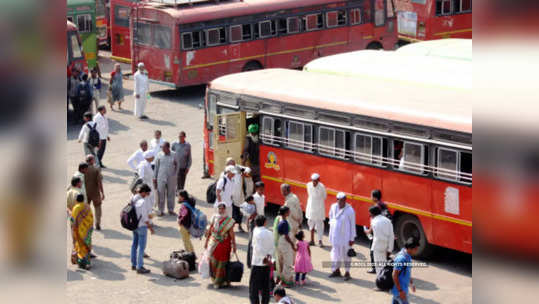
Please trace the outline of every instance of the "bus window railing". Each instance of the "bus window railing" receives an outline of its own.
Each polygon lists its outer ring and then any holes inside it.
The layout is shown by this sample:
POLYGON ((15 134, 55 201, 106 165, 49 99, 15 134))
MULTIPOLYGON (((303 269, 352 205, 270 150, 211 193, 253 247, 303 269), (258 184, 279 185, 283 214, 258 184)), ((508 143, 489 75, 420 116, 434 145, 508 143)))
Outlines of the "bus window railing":
POLYGON ((414 173, 424 175, 430 174, 439 179, 459 182, 467 184, 472 184, 472 173, 463 172, 458 170, 452 170, 404 160, 401 167, 400 159, 367 153, 330 146, 322 145, 289 138, 261 133, 260 137, 265 144, 271 143, 271 145, 285 145, 298 150, 307 150, 307 152, 318 151, 327 152, 324 154, 334 153, 338 159, 351 159, 359 163, 367 164, 382 167, 392 168, 401 171, 414 173))

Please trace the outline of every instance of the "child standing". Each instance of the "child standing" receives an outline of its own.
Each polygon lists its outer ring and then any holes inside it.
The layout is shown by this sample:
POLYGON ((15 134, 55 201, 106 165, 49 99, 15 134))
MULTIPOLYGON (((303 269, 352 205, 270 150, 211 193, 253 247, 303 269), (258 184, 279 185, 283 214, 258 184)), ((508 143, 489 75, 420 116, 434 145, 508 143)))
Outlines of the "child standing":
POLYGON ((312 271, 313 267, 311 261, 311 253, 310 248, 308 243, 304 241, 304 233, 301 229, 295 236, 298 241, 297 244, 297 249, 295 261, 295 270, 296 274, 295 279, 296 285, 304 285, 307 273, 312 271))

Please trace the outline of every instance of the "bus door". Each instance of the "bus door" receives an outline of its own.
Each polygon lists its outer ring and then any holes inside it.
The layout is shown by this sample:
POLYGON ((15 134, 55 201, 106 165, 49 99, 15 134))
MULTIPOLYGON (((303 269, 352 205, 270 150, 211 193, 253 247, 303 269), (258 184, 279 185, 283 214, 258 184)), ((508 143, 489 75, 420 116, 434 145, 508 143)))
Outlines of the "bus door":
POLYGON ((224 171, 226 158, 231 157, 235 160, 237 164, 241 164, 241 160, 240 157, 243 150, 246 133, 246 125, 245 127, 246 116, 246 112, 231 112, 233 113, 217 114, 215 118, 214 124, 217 128, 214 133, 215 138, 214 139, 215 144, 214 153, 214 176, 218 177, 220 173, 224 171))

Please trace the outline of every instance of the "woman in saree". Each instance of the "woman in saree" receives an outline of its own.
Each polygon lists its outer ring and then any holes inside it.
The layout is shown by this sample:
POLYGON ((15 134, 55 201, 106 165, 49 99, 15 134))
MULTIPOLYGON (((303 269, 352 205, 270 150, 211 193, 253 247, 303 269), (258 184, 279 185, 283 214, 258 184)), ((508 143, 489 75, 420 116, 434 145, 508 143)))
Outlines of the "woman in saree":
POLYGON ((226 266, 230 259, 231 250, 236 254, 236 246, 235 237, 233 229, 235 222, 231 217, 227 216, 226 207, 224 203, 221 202, 217 204, 218 214, 214 216, 211 221, 211 225, 206 235, 206 239, 205 248, 209 257, 210 273, 213 283, 216 288, 228 287, 231 283, 227 281, 226 266))
POLYGON ((291 230, 290 224, 288 223, 287 218, 290 214, 290 209, 286 206, 282 206, 279 210, 279 216, 276 217, 273 228, 276 250, 276 266, 277 282, 286 287, 291 287, 294 283, 294 274, 293 269, 296 249, 289 235, 291 230))
POLYGON ((123 75, 120 64, 116 63, 114 67, 114 71, 111 73, 110 82, 110 93, 111 95, 109 101, 110 106, 113 111, 113 104, 118 101, 118 110, 122 110, 121 104, 124 100, 123 83, 123 75))
POLYGON ((71 220, 72 222, 72 232, 75 252, 79 268, 89 270, 90 266, 91 238, 93 230, 93 225, 94 221, 92 209, 89 205, 77 199, 77 204, 73 207, 71 220))

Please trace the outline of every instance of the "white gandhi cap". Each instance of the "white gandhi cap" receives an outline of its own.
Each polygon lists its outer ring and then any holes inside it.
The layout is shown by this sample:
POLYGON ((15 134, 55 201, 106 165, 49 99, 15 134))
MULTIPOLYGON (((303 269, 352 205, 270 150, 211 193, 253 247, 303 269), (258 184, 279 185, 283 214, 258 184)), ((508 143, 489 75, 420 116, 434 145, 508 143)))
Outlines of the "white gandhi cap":
POLYGON ((346 197, 345 193, 343 192, 339 192, 336 197, 338 199, 342 199, 346 197))
POLYGON ((321 176, 317 173, 313 173, 311 176, 311 180, 318 180, 320 177, 321 176))
POLYGON ((234 166, 230 165, 226 167, 225 170, 226 173, 230 173, 228 172, 236 174, 236 171, 234 166))
POLYGON ((145 151, 143 154, 144 159, 148 159, 154 157, 154 155, 153 151, 145 151))
POLYGON ((139 67, 137 68, 141 68, 145 66, 143 62, 139 62, 137 66, 139 67))

